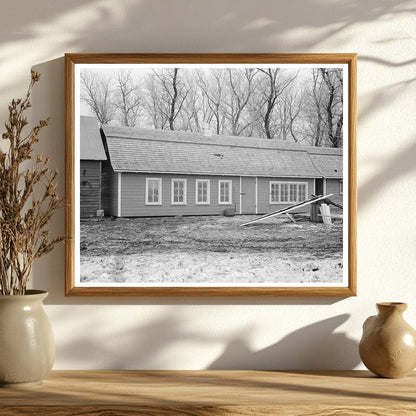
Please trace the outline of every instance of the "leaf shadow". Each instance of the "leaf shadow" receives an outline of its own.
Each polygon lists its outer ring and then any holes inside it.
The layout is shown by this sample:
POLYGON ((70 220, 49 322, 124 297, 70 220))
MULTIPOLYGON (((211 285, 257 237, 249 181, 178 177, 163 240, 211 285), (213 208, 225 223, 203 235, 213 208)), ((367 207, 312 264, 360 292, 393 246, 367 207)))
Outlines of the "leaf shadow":
POLYGON ((300 369, 304 370, 347 369, 353 368, 361 362, 358 353, 358 343, 342 332, 335 332, 336 328, 340 326, 348 320, 350 314, 342 314, 317 322, 294 331, 279 341, 272 345, 254 352, 249 346, 248 340, 244 337, 234 339, 228 342, 222 355, 209 365, 207 369, 268 369, 272 368, 277 370, 300 369))

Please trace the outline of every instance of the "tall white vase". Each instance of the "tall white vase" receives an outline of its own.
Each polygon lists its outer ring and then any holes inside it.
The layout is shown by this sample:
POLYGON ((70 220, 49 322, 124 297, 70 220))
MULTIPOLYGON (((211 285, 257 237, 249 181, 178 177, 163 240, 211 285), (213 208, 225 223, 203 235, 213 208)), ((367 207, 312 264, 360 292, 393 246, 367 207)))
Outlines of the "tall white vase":
POLYGON ((55 346, 51 323, 44 310, 42 302, 47 297, 48 293, 44 291, 34 290, 28 290, 25 295, 12 295, 0 296, 0 387, 6 387, 21 386, 39 384, 49 373, 52 368, 55 358, 55 346))

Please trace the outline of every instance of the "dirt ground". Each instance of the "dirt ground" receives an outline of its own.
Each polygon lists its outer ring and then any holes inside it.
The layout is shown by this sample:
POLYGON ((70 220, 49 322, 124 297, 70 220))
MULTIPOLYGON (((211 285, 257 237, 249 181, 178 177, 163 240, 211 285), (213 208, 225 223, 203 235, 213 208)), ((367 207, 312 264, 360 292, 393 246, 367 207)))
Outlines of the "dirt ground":
POLYGON ((275 283, 342 282, 343 270, 342 245, 342 225, 328 226, 303 220, 295 224, 286 218, 273 218, 263 222, 243 227, 243 223, 256 217, 250 216, 223 217, 219 216, 192 217, 133 218, 105 219, 101 221, 81 222, 81 282, 161 284, 228 284, 275 283))

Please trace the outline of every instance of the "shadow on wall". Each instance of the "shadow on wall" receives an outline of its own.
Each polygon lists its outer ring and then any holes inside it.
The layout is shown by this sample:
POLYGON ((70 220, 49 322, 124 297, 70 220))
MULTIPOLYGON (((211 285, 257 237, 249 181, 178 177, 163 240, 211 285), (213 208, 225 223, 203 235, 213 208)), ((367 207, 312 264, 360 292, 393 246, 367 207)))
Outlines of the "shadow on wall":
POLYGON ((348 320, 350 314, 342 314, 304 327, 291 333, 275 344, 258 351, 251 350, 246 340, 241 338, 235 339, 229 342, 222 355, 211 364, 207 369, 277 369, 281 370, 288 369, 319 370, 332 369, 351 369, 360 363, 358 351, 358 344, 355 340, 348 338, 343 332, 335 333, 336 328, 348 320))
POLYGON ((151 2, 132 0, 117 2, 110 0, 72 0, 68 2, 52 2, 48 0, 39 0, 34 7, 23 7, 17 2, 10 2, 0 17, 0 65, 11 74, 6 83, 0 84, 0 96, 20 81, 15 78, 13 62, 19 62, 19 68, 28 67, 42 61, 42 57, 60 56, 64 52, 218 52, 222 51, 245 52, 273 51, 278 52, 304 52, 319 48, 319 44, 355 25, 364 24, 395 15, 415 12, 410 0, 357 0, 332 4, 318 0, 298 0, 286 1, 262 0, 260 8, 257 2, 242 1, 237 8, 234 1, 215 0, 210 2, 182 0, 177 0, 174 7, 167 7, 165 0, 155 0, 151 2))
MULTIPOLYGON (((375 90, 371 92, 371 97, 365 105, 361 106, 358 116, 358 127, 363 123, 371 120, 371 116, 373 115, 375 111, 380 111, 386 107, 391 106, 392 102, 392 96, 397 101, 402 95, 407 94, 412 86, 412 84, 416 82, 416 77, 415 77, 393 84, 389 84, 388 88, 384 87, 375 90)), ((359 57, 357 61, 361 62, 361 57, 359 57)))
MULTIPOLYGON (((64 94, 65 90, 64 83, 64 58, 60 58, 32 68, 41 73, 41 80, 33 89, 31 101, 32 105, 31 120, 38 120, 51 117, 51 124, 41 131, 35 154, 51 157, 50 167, 59 171, 57 191, 59 195, 65 196, 65 109, 64 94)), ((42 287, 52 295, 62 297, 64 293, 65 260, 64 243, 55 247, 52 253, 34 262, 32 270, 33 282, 33 287, 42 287)), ((62 206, 55 214, 47 227, 57 235, 65 235, 65 210, 62 206)))
MULTIPOLYGON (((106 324, 107 328, 103 328, 101 316, 90 316, 90 319, 75 319, 79 324, 73 330, 70 343, 57 344, 57 360, 65 365, 73 366, 76 362, 79 369, 151 369, 169 367, 174 360, 168 352, 178 344, 190 342, 207 343, 213 342, 212 337, 201 332, 195 332, 182 328, 180 320, 170 313, 154 319, 146 319, 146 324, 133 327, 123 328, 123 321, 112 322, 111 318, 106 324), (112 329, 109 335, 108 328, 112 329)), ((63 312, 58 312, 56 318, 61 324, 67 322, 66 328, 72 327, 74 316, 69 316, 63 312)), ((57 340, 62 342, 65 337, 58 337, 57 340)), ((140 315, 136 321, 140 322, 140 315)))
POLYGON ((62 341, 65 337, 57 337, 63 344, 57 347, 59 361, 63 367, 69 363, 76 363, 80 369, 139 369, 172 368, 172 362, 174 368, 187 366, 191 368, 196 361, 200 367, 212 355, 212 345, 226 345, 224 352, 205 369, 252 369, 265 370, 350 369, 359 364, 358 343, 347 337, 344 332, 335 333, 336 329, 348 320, 349 314, 340 315, 309 325, 290 334, 277 343, 258 351, 250 349, 248 344, 253 328, 244 329, 245 336, 239 336, 230 340, 200 330, 192 330, 185 328, 181 318, 168 313, 155 319, 147 320, 143 326, 139 325, 133 328, 123 328, 121 321, 117 323, 109 321, 104 329, 99 316, 86 320, 75 319, 77 328, 73 328, 74 316, 61 311, 57 313, 56 319, 73 334, 69 343, 62 341), (193 349, 189 346, 197 344, 199 348, 193 348, 196 357, 182 355, 179 351, 193 349), (109 335, 108 330, 113 324, 116 329, 109 335), (178 355, 177 360, 172 360, 172 355, 178 355), (205 358, 197 357, 202 352, 205 358))
POLYGON ((317 28, 323 30, 318 37, 300 37, 299 41, 290 38, 291 49, 305 51, 319 42, 353 25, 375 21, 383 16, 415 12, 410 0, 357 0, 346 2, 339 2, 333 8, 321 0, 310 0, 306 3, 302 0, 283 1, 263 0, 261 6, 250 1, 242 2, 241 7, 236 7, 233 1, 214 0, 210 2, 179 0, 175 2, 175 7, 166 7, 165 0, 156 0, 149 2, 130 0, 115 3, 111 0, 91 0, 86 4, 84 0, 73 0, 69 2, 52 2, 48 0, 39 0, 34 8, 23 8, 17 3, 10 3, 1 20, 1 43, 29 40, 41 36, 48 27, 56 28, 59 22, 66 35, 58 39, 51 39, 59 47, 79 48, 78 52, 85 50, 107 50, 113 48, 113 52, 133 52, 131 48, 131 39, 138 39, 137 52, 147 45, 164 45, 164 51, 172 50, 170 42, 181 44, 180 37, 186 38, 187 42, 182 45, 189 45, 191 40, 189 36, 190 30, 200 34, 192 40, 199 49, 191 48, 195 51, 226 49, 241 49, 258 51, 258 40, 279 42, 275 46, 280 49, 288 39, 277 37, 292 31, 297 28, 312 29, 317 28), (12 16, 19 16, 19 31, 16 35, 16 23, 12 16), (77 25, 70 27, 65 26, 78 17, 77 25), (181 28, 181 32, 175 32, 174 28, 181 28), (215 32, 217 36, 211 36, 215 32))
POLYGON ((382 168, 378 171, 365 183, 358 188, 358 198, 361 206, 364 207, 370 204, 371 201, 386 187, 390 185, 390 183, 398 181, 408 174, 416 170, 416 140, 412 145, 404 149, 381 163, 382 168))

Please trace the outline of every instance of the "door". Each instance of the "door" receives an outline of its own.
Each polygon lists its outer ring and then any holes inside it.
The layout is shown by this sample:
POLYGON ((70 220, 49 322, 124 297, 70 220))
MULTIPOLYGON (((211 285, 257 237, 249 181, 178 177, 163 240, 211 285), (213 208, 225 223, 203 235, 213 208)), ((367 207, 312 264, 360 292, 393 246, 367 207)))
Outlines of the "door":
POLYGON ((241 204, 241 214, 256 214, 256 177, 242 177, 241 180, 240 198, 241 204))
POLYGON ((323 178, 316 178, 315 181, 315 195, 324 195, 324 183, 323 178))

